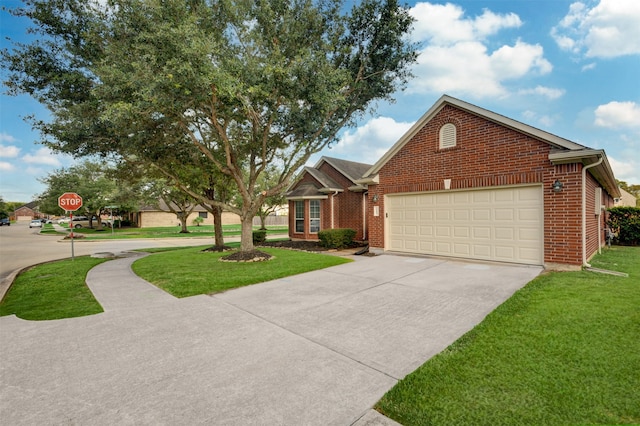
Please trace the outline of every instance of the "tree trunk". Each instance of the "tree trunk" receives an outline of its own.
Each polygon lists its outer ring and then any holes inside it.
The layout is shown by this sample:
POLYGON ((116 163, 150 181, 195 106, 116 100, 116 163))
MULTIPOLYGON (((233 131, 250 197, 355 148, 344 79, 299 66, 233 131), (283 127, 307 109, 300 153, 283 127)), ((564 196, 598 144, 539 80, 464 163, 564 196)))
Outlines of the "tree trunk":
POLYGON ((254 251, 253 236, 253 215, 248 215, 241 218, 241 245, 240 250, 244 252, 254 251))
POLYGON ((266 219, 267 215, 265 214, 260 214, 261 228, 259 229, 264 230, 266 230, 266 219))
POLYGON ((223 229, 222 224, 222 208, 218 207, 213 207, 212 212, 214 224, 214 235, 215 247, 223 247, 224 245, 223 229))
POLYGON ((188 229, 187 228, 187 222, 188 216, 186 215, 181 215, 180 214, 179 219, 181 223, 181 229, 180 233, 189 233, 188 229))

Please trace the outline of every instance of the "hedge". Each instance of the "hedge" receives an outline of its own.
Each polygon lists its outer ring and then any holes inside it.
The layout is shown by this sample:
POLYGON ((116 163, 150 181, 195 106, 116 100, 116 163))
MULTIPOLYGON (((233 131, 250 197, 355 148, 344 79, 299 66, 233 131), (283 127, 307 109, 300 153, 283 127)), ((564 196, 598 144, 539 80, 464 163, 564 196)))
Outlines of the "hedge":
POLYGON ((322 246, 327 248, 334 249, 339 249, 351 246, 356 235, 356 231, 352 229, 346 228, 340 228, 336 229, 331 229, 323 230, 318 233, 318 237, 322 246))
POLYGON ((256 230, 254 231, 253 232, 253 243, 256 244, 260 244, 265 242, 266 240, 267 231, 265 230, 256 230))
POLYGON ((636 207, 616 207, 608 209, 608 218, 607 225, 615 235, 614 242, 623 245, 640 245, 640 208, 636 207))

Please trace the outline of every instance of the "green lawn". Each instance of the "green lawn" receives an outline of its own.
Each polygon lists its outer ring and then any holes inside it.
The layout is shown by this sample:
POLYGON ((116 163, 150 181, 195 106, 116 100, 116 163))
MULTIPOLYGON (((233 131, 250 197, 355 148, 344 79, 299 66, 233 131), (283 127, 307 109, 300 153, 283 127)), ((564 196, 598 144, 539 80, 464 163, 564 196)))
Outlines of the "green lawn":
POLYGON ((136 274, 177 297, 183 297, 201 294, 208 294, 293 275, 345 263, 352 261, 339 256, 260 247, 260 250, 272 254, 274 258, 266 262, 232 263, 219 261, 220 257, 230 253, 202 252, 203 246, 154 254, 133 263, 133 269, 136 274))
POLYGON ((629 278, 584 272, 546 273, 535 279, 492 313, 478 326, 397 384, 377 405, 376 409, 404 425, 516 425, 640 424, 640 248, 614 247, 606 250, 591 262, 594 267, 629 273, 629 278))
MULTIPOLYGON (((158 249, 156 253, 135 262, 133 268, 136 273, 177 297, 213 293, 336 265, 351 261, 343 257, 278 249, 260 248, 276 257, 270 261, 255 263, 228 263, 217 260, 224 254, 202 251, 204 247, 158 249)), ((94 266, 106 260, 79 256, 75 261, 65 260, 35 266, 19 275, 0 305, 0 316, 15 314, 19 318, 31 320, 50 320, 95 314, 103 311, 85 283, 86 274, 94 266)))
MULTIPOLYGON (((123 239, 148 238, 185 238, 207 236, 213 237, 214 229, 213 225, 203 225, 199 226, 187 226, 189 233, 181 233, 181 227, 177 226, 167 227, 137 228, 113 228, 113 234, 111 228, 96 229, 82 228, 74 230, 74 234, 82 234, 84 240, 123 239)), ((223 225, 223 232, 225 237, 238 236, 241 234, 241 230, 240 225, 223 225)), ((284 234, 288 233, 288 226, 267 226, 268 234, 284 234)), ((61 235, 55 231, 51 225, 46 225, 42 233, 61 235)), ((62 227, 69 228, 66 224, 62 227)), ((257 230, 260 227, 253 227, 257 230)))
POLYGON ((76 258, 39 265, 19 274, 6 296, 0 304, 0 316, 15 314, 20 318, 27 320, 47 320, 76 317, 104 312, 85 283, 86 275, 91 268, 107 260, 85 256, 76 258))

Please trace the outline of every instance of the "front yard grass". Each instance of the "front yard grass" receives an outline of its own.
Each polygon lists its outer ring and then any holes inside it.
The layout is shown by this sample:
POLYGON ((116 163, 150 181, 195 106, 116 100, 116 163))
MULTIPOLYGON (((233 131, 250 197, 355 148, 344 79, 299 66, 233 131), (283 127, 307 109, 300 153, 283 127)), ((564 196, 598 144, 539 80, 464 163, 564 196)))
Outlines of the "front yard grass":
MULTIPOLYGON (((111 227, 105 227, 101 229, 93 228, 79 228, 74 230, 74 234, 79 234, 83 235, 83 240, 135 239, 146 238, 180 238, 209 237, 213 238, 214 233, 214 229, 213 225, 203 225, 199 226, 187 226, 189 233, 181 233, 181 226, 141 228, 130 227, 120 228, 114 228, 112 233, 111 227)), ((240 225, 223 225, 223 233, 224 237, 241 236, 241 229, 240 225)), ((280 234, 288 234, 288 226, 267 226, 267 235, 280 234)), ((61 234, 53 229, 52 225, 47 225, 51 229, 43 229, 42 233, 51 234, 61 234)), ((68 229, 68 225, 64 224, 63 227, 68 229)), ((256 226, 255 231, 260 227, 256 226)))
POLYGON ((493 312, 480 324, 449 347, 402 380, 378 402, 377 410, 404 425, 516 425, 639 424, 640 418, 640 247, 614 247, 606 250, 591 262, 594 267, 629 273, 629 278, 585 272, 546 273, 535 279, 493 312))
POLYGON ((204 246, 154 254, 134 262, 132 268, 137 275, 177 297, 183 297, 221 292, 230 289, 258 283, 350 262, 350 259, 330 255, 260 247, 259 250, 271 254, 274 258, 264 262, 233 263, 219 261, 220 257, 230 254, 201 251, 210 246, 204 246))
MULTIPOLYGON (((220 257, 229 253, 202 252, 211 245, 193 248, 180 248, 156 249, 157 253, 136 261, 132 267, 138 275, 177 297, 213 293, 345 263, 351 260, 336 256, 279 249, 260 248, 276 257, 270 261, 254 263, 230 263, 217 261, 220 257)), ((51 320, 89 315, 104 312, 85 283, 86 275, 91 268, 107 260, 87 257, 78 257, 73 261, 69 259, 35 266, 19 275, 0 305, 0 316, 13 315, 26 320, 51 320)))
POLYGON ((19 274, 6 296, 0 304, 0 316, 4 316, 14 314, 18 317, 27 320, 49 320, 84 316, 104 312, 85 283, 86 275, 90 269, 106 260, 84 256, 75 258, 38 265, 19 274))

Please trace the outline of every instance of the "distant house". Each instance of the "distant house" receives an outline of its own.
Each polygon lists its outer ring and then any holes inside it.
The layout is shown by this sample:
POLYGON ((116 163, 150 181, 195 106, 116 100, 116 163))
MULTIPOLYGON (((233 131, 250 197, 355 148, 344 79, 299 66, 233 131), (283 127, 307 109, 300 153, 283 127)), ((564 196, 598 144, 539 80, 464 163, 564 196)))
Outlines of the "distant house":
POLYGON ((16 221, 30 221, 34 219, 40 219, 45 217, 45 215, 39 212, 39 206, 37 202, 31 202, 20 207, 14 211, 14 216, 16 221))
POLYGON ((614 202, 615 207, 637 207, 637 200, 635 196, 621 188, 619 188, 621 195, 620 197, 615 199, 615 204, 614 202))
MULTIPOLYGON (((179 226, 180 222, 175 213, 172 212, 164 201, 160 201, 158 206, 146 206, 140 209, 135 215, 134 221, 140 228, 158 227, 179 226)), ((213 216, 204 207, 197 205, 187 219, 187 225, 193 225, 193 220, 197 217, 203 217, 202 225, 213 225, 213 216)), ((241 224, 240 219, 238 215, 230 212, 222 212, 222 219, 223 225, 241 224)))
POLYGON ((367 216, 366 187, 356 182, 372 165, 326 157, 322 157, 314 167, 305 167, 300 176, 287 193, 287 199, 289 203, 289 235, 292 240, 317 240, 319 231, 324 229, 341 228, 351 228, 357 232, 356 239, 363 240, 367 238, 367 216))

